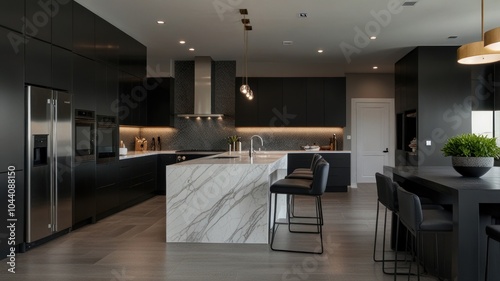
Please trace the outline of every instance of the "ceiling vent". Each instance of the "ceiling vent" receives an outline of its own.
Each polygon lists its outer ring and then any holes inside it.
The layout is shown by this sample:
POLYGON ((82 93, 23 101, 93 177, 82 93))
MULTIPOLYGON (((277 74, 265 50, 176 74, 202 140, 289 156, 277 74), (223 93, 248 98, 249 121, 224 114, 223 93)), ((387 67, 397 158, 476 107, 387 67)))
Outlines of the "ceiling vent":
POLYGON ((286 46, 288 46, 293 45, 293 41, 283 41, 283 45, 286 46))
POLYGON ((405 0, 404 2, 403 0, 402 6, 413 6, 419 1, 417 0, 405 0))

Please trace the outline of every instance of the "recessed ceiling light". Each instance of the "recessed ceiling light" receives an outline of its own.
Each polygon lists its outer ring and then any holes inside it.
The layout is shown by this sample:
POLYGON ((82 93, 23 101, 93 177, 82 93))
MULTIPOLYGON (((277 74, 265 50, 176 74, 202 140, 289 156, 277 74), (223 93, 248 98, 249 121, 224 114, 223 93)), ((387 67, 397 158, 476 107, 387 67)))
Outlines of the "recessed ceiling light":
POLYGON ((164 24, 166 23, 162 20, 158 20, 157 23, 158 24, 164 24))
POLYGON ((195 49, 193 48, 189 48, 189 51, 195 51, 195 49))
POLYGON ((293 45, 293 41, 283 41, 283 45, 286 46, 293 45))
POLYGON ((182 40, 178 42, 181 44, 185 44, 187 42, 183 40, 182 40))
POLYGON ((320 49, 316 52, 321 53, 323 53, 323 51, 324 50, 320 49))
POLYGON ((373 66, 373 69, 378 69, 378 66, 373 66))
POLYGON ((370 39, 372 40, 374 40, 378 37, 374 36, 371 36, 370 39))

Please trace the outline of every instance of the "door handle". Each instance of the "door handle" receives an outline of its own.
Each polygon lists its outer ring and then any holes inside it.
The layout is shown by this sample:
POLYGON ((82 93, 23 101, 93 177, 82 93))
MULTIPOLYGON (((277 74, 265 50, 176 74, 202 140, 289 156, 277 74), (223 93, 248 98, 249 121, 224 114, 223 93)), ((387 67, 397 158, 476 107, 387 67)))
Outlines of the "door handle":
POLYGON ((388 153, 389 152, 387 147, 384 151, 381 152, 386 153, 388 153))

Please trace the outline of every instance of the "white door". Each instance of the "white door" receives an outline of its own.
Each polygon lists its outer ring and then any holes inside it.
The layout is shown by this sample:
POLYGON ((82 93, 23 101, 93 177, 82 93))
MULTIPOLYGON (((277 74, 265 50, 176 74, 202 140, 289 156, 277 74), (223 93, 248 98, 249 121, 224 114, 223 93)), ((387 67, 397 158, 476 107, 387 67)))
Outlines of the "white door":
POLYGON ((355 167, 356 183, 375 183, 375 172, 383 172, 383 165, 394 165, 394 118, 394 103, 392 99, 352 99, 353 104, 352 149, 355 167))

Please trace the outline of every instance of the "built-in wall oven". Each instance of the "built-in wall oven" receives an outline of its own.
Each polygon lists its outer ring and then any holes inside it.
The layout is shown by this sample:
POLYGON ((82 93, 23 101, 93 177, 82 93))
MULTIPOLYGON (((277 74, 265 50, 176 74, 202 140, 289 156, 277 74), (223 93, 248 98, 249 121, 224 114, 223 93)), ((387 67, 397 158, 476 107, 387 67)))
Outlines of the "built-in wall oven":
POLYGON ((74 144, 75 160, 76 162, 95 161, 95 113, 94 111, 75 109, 75 115, 74 120, 75 124, 74 128, 75 132, 74 144))
POLYGON ((109 116, 97 115, 97 133, 96 137, 97 149, 97 162, 100 163, 114 161, 117 159, 118 151, 118 130, 117 121, 115 116, 109 116))

